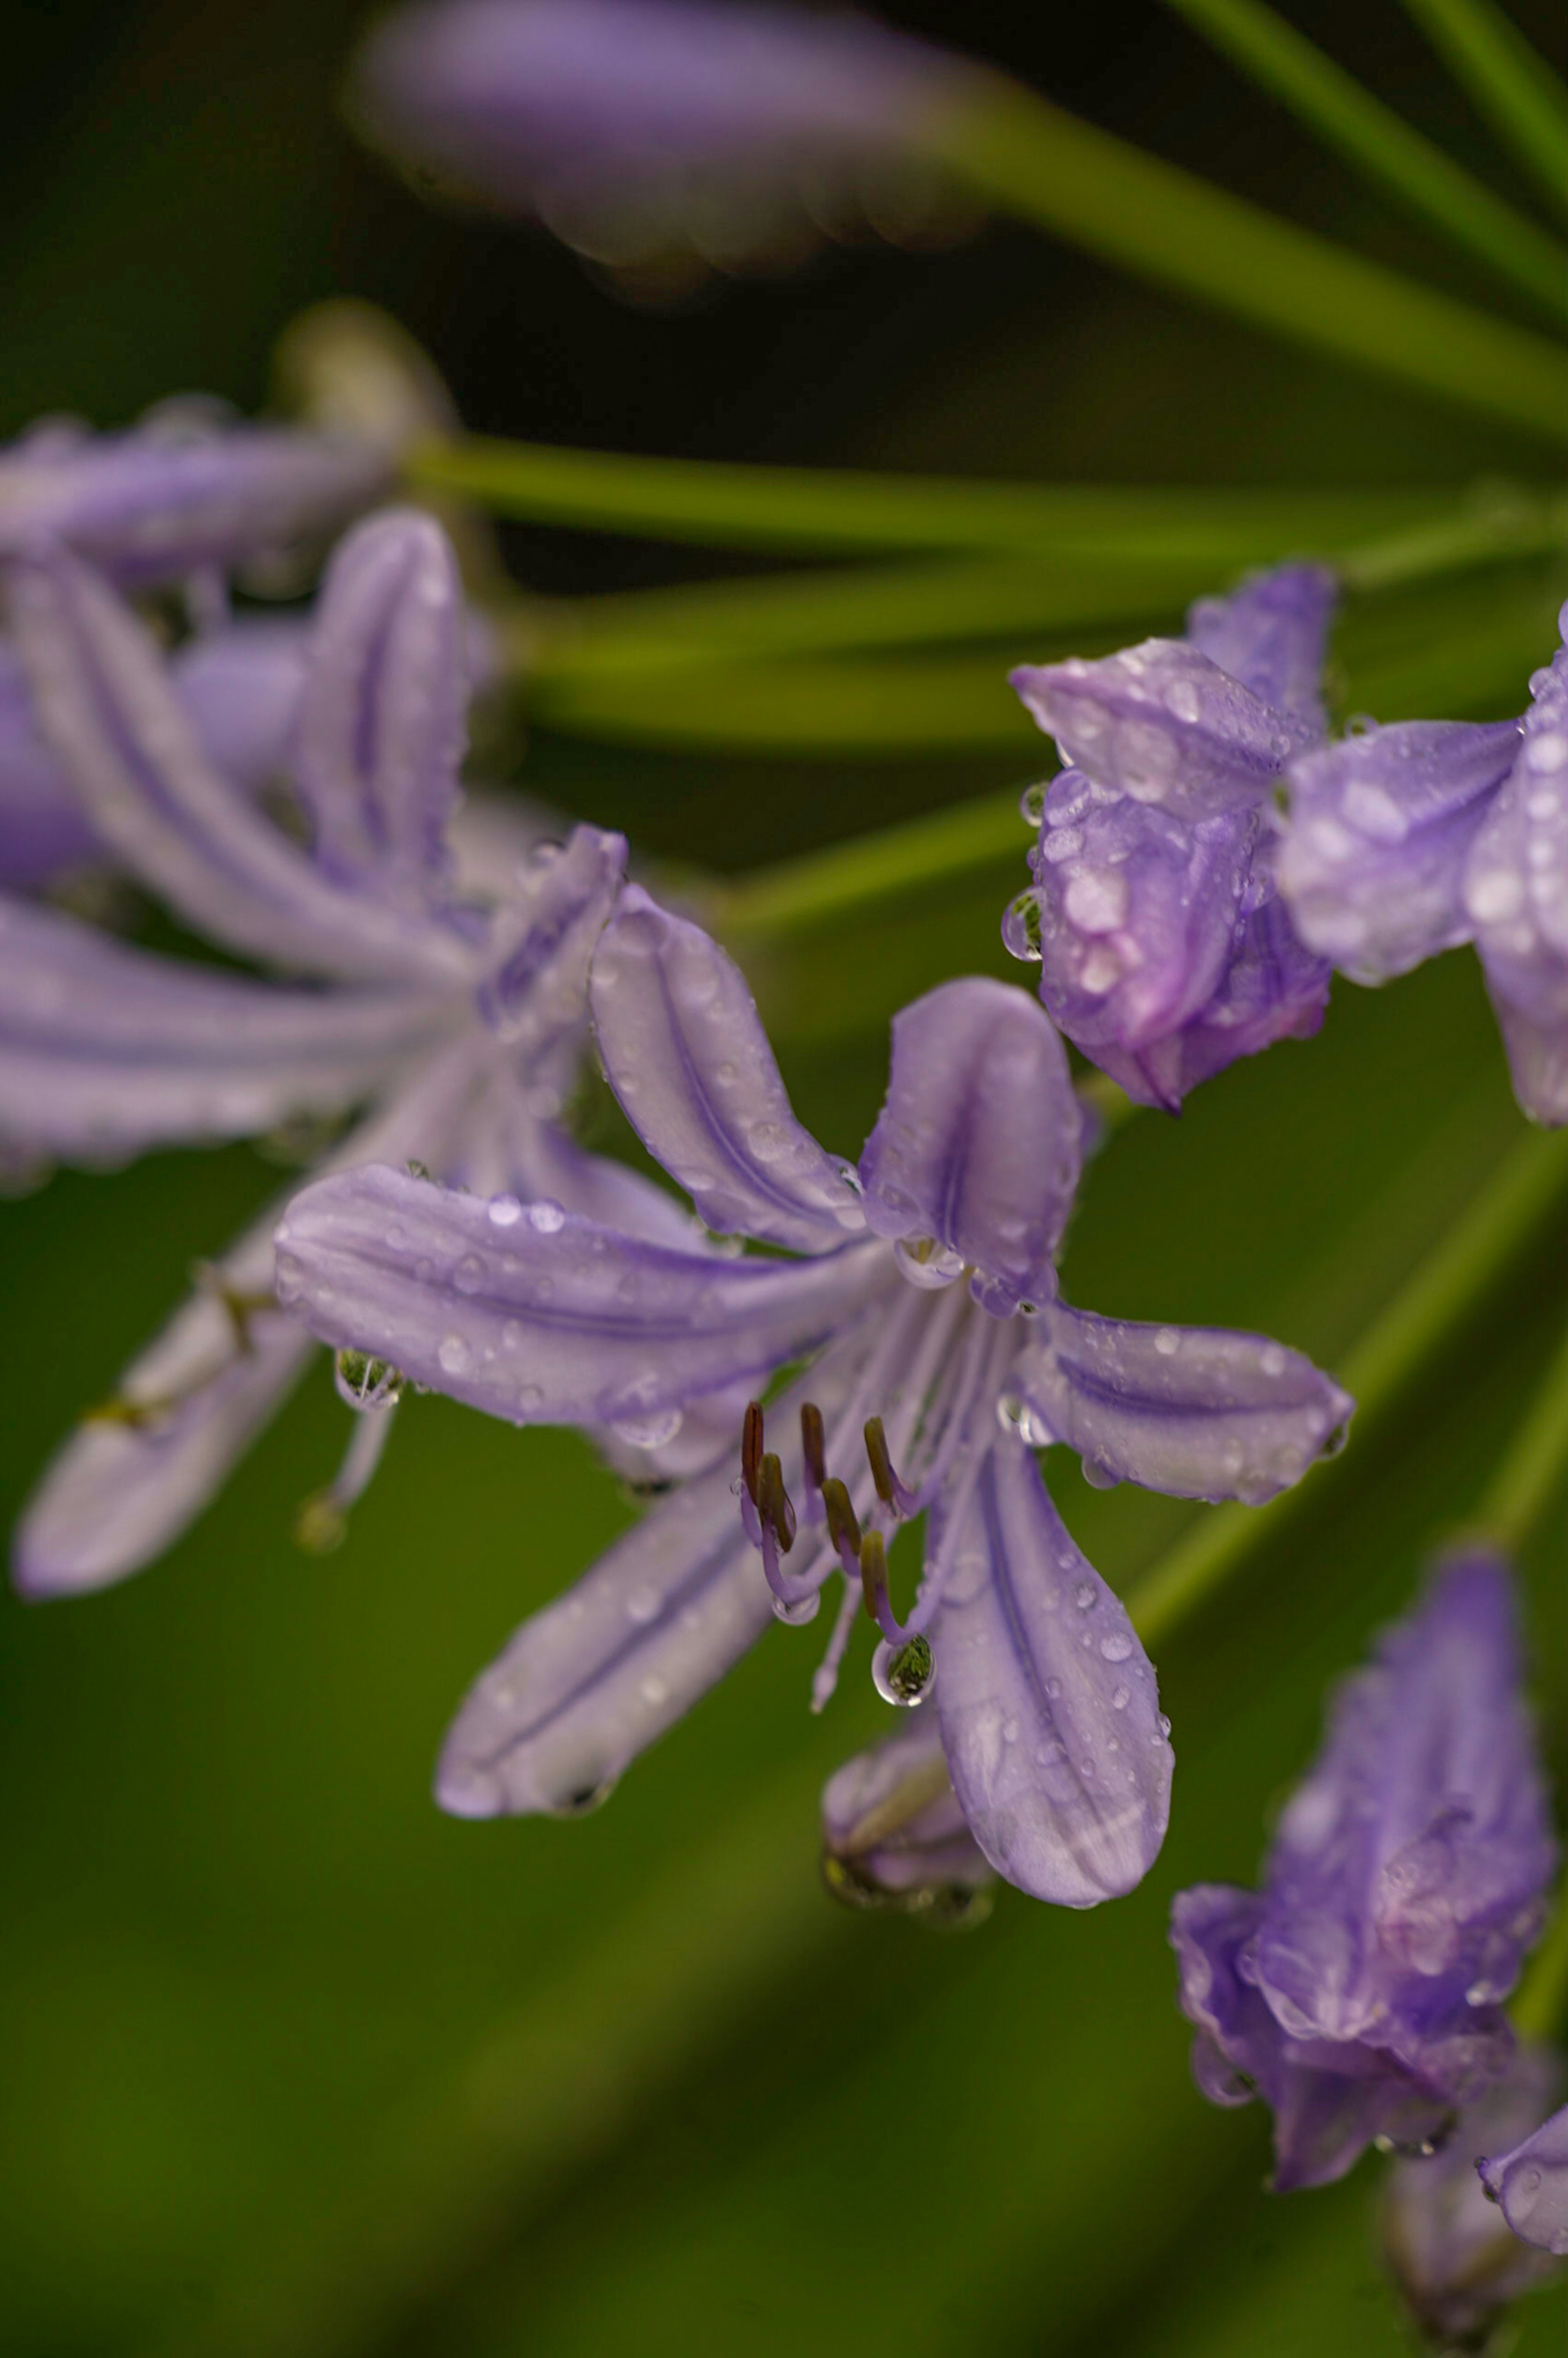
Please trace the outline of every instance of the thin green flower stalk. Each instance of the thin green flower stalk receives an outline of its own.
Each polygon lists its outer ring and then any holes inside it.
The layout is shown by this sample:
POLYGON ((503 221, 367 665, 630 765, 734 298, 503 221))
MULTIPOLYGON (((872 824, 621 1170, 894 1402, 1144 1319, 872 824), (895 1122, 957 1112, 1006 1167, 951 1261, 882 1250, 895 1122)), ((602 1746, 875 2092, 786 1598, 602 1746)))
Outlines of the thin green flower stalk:
POLYGON ((1404 0, 1405 7, 1495 130, 1561 211, 1568 201, 1568 90, 1494 0, 1404 0))
POLYGON ((1554 324, 1562 321, 1568 280, 1568 248, 1498 196, 1405 122, 1262 0, 1167 0, 1167 5, 1358 170, 1532 301, 1554 324))
POLYGON ((1539 1523, 1568 1471, 1568 1345, 1566 1341, 1552 1360, 1526 1418, 1476 1518, 1479 1533, 1506 1553, 1517 1553, 1539 1523))

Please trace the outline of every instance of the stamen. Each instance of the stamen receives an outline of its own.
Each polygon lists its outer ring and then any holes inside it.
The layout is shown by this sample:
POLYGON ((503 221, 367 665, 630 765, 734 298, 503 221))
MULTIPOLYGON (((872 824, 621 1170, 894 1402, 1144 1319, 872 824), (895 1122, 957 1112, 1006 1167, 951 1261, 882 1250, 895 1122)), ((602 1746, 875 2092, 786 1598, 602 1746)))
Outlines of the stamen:
POLYGON ((892 1612, 888 1589, 885 1549, 882 1534, 872 1530, 865 1534, 861 1545, 860 1565, 866 1612, 891 1644, 900 1644, 906 1633, 892 1612))
POLYGON ((826 1477, 826 1459, 824 1422, 820 1409, 813 1401, 802 1404, 800 1413, 803 1455, 809 1482, 817 1492, 822 1490, 826 1477))
POLYGON ((865 1444, 877 1493, 885 1506, 895 1515, 906 1517, 919 1511, 919 1498, 900 1479, 892 1465, 881 1417, 874 1416, 866 1422, 864 1429, 865 1444))
POLYGON ((777 1455, 771 1453, 762 1456, 757 1499, 759 1512, 764 1528, 773 1531, 782 1552, 787 1554, 793 1547, 796 1531, 795 1512, 784 1483, 781 1461, 777 1455))
POLYGON ((847 1576, 853 1578, 859 1575, 860 1566, 861 1531, 849 1492, 842 1481, 830 1476, 823 1483, 821 1494, 826 1513, 830 1541, 844 1566, 847 1576))
POLYGON ((297 1511, 294 1530, 295 1541, 308 1552, 325 1555, 341 1547, 347 1533, 349 1511, 367 1487, 377 1467, 392 1426, 396 1395, 388 1397, 358 1418, 340 1471, 330 1486, 308 1497, 297 1511))
POLYGON ((741 1475, 747 1494, 754 1506, 759 1504, 758 1479, 763 1451, 763 1413, 761 1402, 753 1401, 747 1404, 743 1422, 741 1458, 741 1475))

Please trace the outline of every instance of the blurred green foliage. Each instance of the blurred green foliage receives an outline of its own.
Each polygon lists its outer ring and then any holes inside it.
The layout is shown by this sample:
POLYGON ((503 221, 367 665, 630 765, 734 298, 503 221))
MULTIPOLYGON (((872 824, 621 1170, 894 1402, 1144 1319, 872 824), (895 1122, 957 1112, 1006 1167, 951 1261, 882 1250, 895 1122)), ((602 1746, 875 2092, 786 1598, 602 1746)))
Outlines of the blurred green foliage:
MULTIPOLYGON (((819 1635, 778 1631, 584 1823, 457 1824, 428 1803, 428 1769, 449 1711, 515 1622, 588 1563, 633 1509, 574 1436, 506 1432, 437 1399, 410 1403, 341 1554, 308 1561, 288 1546, 292 1509, 334 1466, 346 1424, 322 1367, 168 1562, 101 1599, 1 1613, 6 1939, 0 1958, 0 2339, 21 2358, 181 2351, 683 2358, 692 2352, 1148 2358, 1392 2358, 1406 2343, 1371 2248, 1372 2162, 1327 2193, 1268 2198, 1263 2116, 1211 2112, 1191 2090, 1162 1920, 1173 1888, 1254 1871, 1270 1814, 1314 1744, 1325 1687, 1409 1595, 1424 1551, 1472 1510, 1552 1349, 1562 1245, 1543 1235, 1368 1444, 1322 1474, 1275 1553, 1160 1650, 1179 1762, 1172 1836, 1130 1901, 1078 1917, 1002 1894, 989 1925, 964 1937, 836 1911, 815 1880, 815 1791, 833 1764, 879 1728, 863 1632, 829 1714, 805 1708, 819 1635)), ((111 420, 193 381, 254 402, 272 331, 295 304, 343 287, 391 300, 449 369, 476 426, 752 455, 1152 481, 1464 482, 1520 463, 1508 436, 1199 318, 1008 233, 940 261, 860 260, 676 320, 618 313, 547 248, 426 218, 339 141, 329 103, 351 12, 285 0, 264 16, 143 4, 63 11, 38 33, 40 110, 10 146, 8 423, 63 405, 111 420)), ((1263 1326, 1333 1365, 1505 1157, 1520 1129, 1474 961, 1459 953, 1376 995, 1340 985, 1322 1036, 1239 1066, 1197 1093, 1179 1124, 1145 1115, 1115 1137, 1087 1183, 1064 1276, 1069 1293, 1111 1314, 1263 1326)), ((7 1517, 52 1444, 178 1296, 189 1260, 220 1246, 279 1182, 237 1149, 57 1179, 0 1218, 7 1338, 0 1390, 7 1517)), ((828 762, 613 749, 541 732, 526 752, 527 785, 673 860, 741 870, 1029 776, 1030 739, 992 754, 828 762)), ((795 939, 760 968, 803 1119, 852 1152, 880 1101, 887 1012, 944 972, 1007 969, 995 928, 1022 858, 795 939)), ((1064 36, 1059 95, 1405 266, 1417 235, 1329 168, 1163 18, 1125 5, 1064 36)), ((1379 709, 1509 709, 1513 646, 1487 649, 1506 600, 1479 599, 1470 685, 1421 671, 1437 591, 1346 642, 1347 664, 1382 665, 1379 709)), ((1120 1586, 1204 1510, 1086 1486, 1054 1454, 1049 1477, 1077 1538, 1120 1586)), ((1533 1662, 1559 1792, 1565 1768, 1561 1501, 1525 1557, 1533 1662)), ((532 534, 509 545, 531 580, 610 590, 692 571, 692 558, 532 534)), ((1381 91, 1521 198, 1396 17, 1381 91)), ((1522 2309, 1519 2358, 1562 2347, 1562 2293, 1522 2309)), ((1010 55, 1005 11, 921 20, 1010 55)), ((1351 11, 1312 29, 1363 71, 1351 11)), ((1534 571, 1513 586, 1549 644, 1549 588, 1534 571)))

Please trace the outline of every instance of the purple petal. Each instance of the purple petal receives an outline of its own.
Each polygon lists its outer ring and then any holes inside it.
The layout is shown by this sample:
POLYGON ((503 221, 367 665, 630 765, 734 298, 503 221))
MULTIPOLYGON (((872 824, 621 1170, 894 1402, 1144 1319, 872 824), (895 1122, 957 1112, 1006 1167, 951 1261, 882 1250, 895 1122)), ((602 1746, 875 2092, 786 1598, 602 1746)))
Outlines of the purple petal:
POLYGON ((1258 1985, 1280 2024, 1295 2038, 1357 2041, 1387 2051, 1452 2100, 1463 2100, 1495 2073, 1509 2046, 1498 2003, 1515 1985, 1522 1952, 1534 1936, 1555 1856, 1530 1720, 1523 1703, 1509 1579, 1500 1561, 1479 1552, 1454 1557, 1441 1570, 1415 1614, 1385 1635, 1373 1663, 1342 1688, 1320 1758, 1281 1817, 1269 1863, 1267 1908, 1257 1947, 1258 1985))
POLYGON ((1437 2154, 1395 2161, 1385 2180, 1381 2221, 1383 2252, 1409 2307, 1435 2345, 1444 2349, 1481 2349, 1505 2305, 1558 2273, 1548 2255, 1516 2240, 1476 2175, 1476 2153, 1503 2153, 1519 2143, 1538 2123, 1562 2082, 1558 2059, 1541 2048, 1519 2051, 1506 2077, 1464 2111, 1437 2154))
POLYGON ((1510 2229, 1522 2241, 1559 2256, 1568 2255, 1568 2105, 1552 2115, 1521 2143, 1498 2157, 1484 2158, 1476 2165, 1483 2185, 1501 2209, 1510 2229))
POLYGON ((1411 721, 1370 730, 1298 759, 1289 772, 1290 812, 1276 860, 1280 885, 1302 939, 1358 981, 1376 984, 1469 937, 1472 922, 1463 906, 1461 889, 1465 862, 1493 799, 1519 750, 1518 725, 1411 721))
POLYGON ((466 748, 467 679, 461 586, 450 545, 432 517, 401 509, 369 519, 346 536, 333 556, 320 598, 296 741, 296 778, 315 821, 317 860, 334 881, 418 906, 446 877, 446 829, 459 798, 459 774, 466 748))
POLYGON ((9 559, 58 541, 127 584, 172 581, 209 566, 225 568, 328 535, 383 492, 391 472, 390 453, 369 439, 240 426, 196 438, 177 438, 149 426, 122 434, 66 439, 51 434, 27 438, 0 456, 0 559, 9 559))
POLYGON ((557 1039, 580 1032, 587 1020, 589 963, 622 883, 627 851, 624 837, 579 825, 564 845, 546 841, 535 846, 515 871, 507 898, 497 918, 491 953, 492 969, 479 996, 486 1020, 523 1062, 537 1059, 557 1039))
POLYGON ((849 1759, 829 1779, 822 1792, 822 1831, 830 1887, 840 1896, 870 1905, 883 1900, 912 1908, 939 1907, 958 1893, 977 1891, 991 1881, 993 1870, 970 1833, 948 1778, 940 1728, 924 1713, 914 1723, 849 1759))
POLYGON ((1042 729, 1055 739, 1064 763, 1079 767, 1094 783, 1161 808, 1189 824, 1259 805, 1291 757, 1315 741, 1316 725, 1266 703, 1184 642, 1155 639, 1098 661, 1077 660, 1013 671, 1011 682, 1042 729))
POLYGON ((576 1813, 601 1801, 629 1763, 687 1712, 759 1637, 772 1619, 770 1595, 757 1558, 742 1531, 732 1491, 733 1466, 728 1461, 657 1505, 561 1597, 527 1621, 472 1689, 448 1736, 438 1774, 437 1797, 446 1810, 467 1818, 525 1812, 576 1813))
POLYGON ((54 757, 38 735, 26 675, 12 647, 0 639, 0 884, 24 888, 38 885, 61 871, 88 863, 103 856, 103 846, 54 757))
POLYGON ((323 1339, 386 1357, 415 1379, 511 1422, 638 1422, 670 1412, 688 1399, 810 1353, 861 1314, 888 1283, 885 1255, 871 1244, 820 1261, 732 1260, 653 1245, 599 1228, 548 1203, 522 1207, 509 1195, 489 1203, 373 1166, 317 1184, 295 1199, 277 1232, 279 1293, 323 1339))
POLYGON ((1259 1504, 1294 1484, 1342 1429, 1354 1406, 1350 1397, 1302 1355, 1261 1336, 1234 1331, 1141 1324, 1098 1317, 1057 1303, 1040 1320, 1041 1335, 1018 1359, 1012 1377, 1037 1424, 1080 1455, 1092 1479, 1130 1481, 1171 1495, 1259 1504))
POLYGON ((34 1141, 52 1153, 95 1163, 123 1159, 156 1142, 254 1135, 293 1114, 335 1112, 368 1096, 450 1026, 450 1009, 416 994, 290 990, 181 963, 114 941, 60 913, 0 898, 0 1133, 34 1141))
POLYGON ((1160 1717, 1154 1674, 1122 1606, 1073 1543, 1049 1499, 1032 1453, 1013 1441, 988 1449, 952 1525, 931 1541, 954 1547, 953 1568, 931 1631, 940 1725, 954 1788, 976 1841, 1000 1875, 1038 1898, 1073 1907, 1090 1907, 1134 1888, 1157 1856, 1167 1823, 1173 1760, 1166 1725, 1160 1717))
POLYGON ((1321 1027, 1332 982, 1332 965, 1303 944, 1275 883, 1272 838, 1264 836, 1253 849, 1237 933, 1220 981, 1200 1013, 1184 1026, 1177 1041, 1156 1047, 1144 1060, 1147 1067, 1162 1066, 1162 1085, 1167 1098, 1178 1100, 1189 1090, 1242 1056, 1256 1054, 1283 1039, 1310 1037, 1321 1027))
POLYGON ((1335 576, 1324 567, 1292 563, 1259 575, 1227 597, 1200 600, 1187 612, 1185 634, 1188 644, 1265 703, 1304 722, 1319 739, 1327 727, 1320 692, 1329 624, 1338 598, 1335 576))
POLYGON ((708 1226, 815 1253, 829 1250, 864 1226, 863 1207, 842 1171, 796 1120, 747 985, 738 968, 698 926, 667 914, 635 885, 627 887, 593 960, 591 1008, 604 1069, 629 1118, 654 1156, 692 1197, 708 1226))
POLYGON ((1565 649, 1532 685, 1534 698, 1516 762, 1476 836, 1465 870, 1463 897, 1505 1039, 1519 1101, 1534 1119, 1553 1125, 1568 1124, 1568 654, 1565 649))
POLYGON ((145 631, 110 590, 74 559, 58 552, 8 568, 13 616, 41 729, 101 835, 135 873, 195 925, 226 945, 273 961, 348 978, 464 981, 471 973, 471 957, 453 934, 339 890, 208 763, 145 631))
POLYGON ((978 1270, 977 1298, 997 1315, 1010 1314, 1021 1299, 1047 1300, 1056 1290, 1053 1255, 1071 1210, 1080 1169, 1081 1116, 1063 1044, 1044 1011, 1021 990, 989 979, 969 979, 942 985, 894 1017, 888 1096, 860 1161, 866 1222, 881 1237, 930 1238, 978 1270))
POLYGON ((189 639, 170 658, 168 677, 210 762, 227 777, 253 792, 275 782, 287 768, 306 675, 311 638, 311 624, 291 618, 248 615, 225 627, 189 639))

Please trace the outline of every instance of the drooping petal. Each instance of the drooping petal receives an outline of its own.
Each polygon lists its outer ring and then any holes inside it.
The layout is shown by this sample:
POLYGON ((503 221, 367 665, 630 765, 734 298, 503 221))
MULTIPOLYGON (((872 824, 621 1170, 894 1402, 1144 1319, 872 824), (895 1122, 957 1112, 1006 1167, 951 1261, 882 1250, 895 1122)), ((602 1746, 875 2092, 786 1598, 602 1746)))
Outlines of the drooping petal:
POLYGON ((1079 1453, 1092 1479, 1126 1480, 1171 1495, 1259 1504, 1294 1484, 1342 1429, 1355 1406, 1347 1394, 1301 1354, 1261 1336, 1223 1329, 1187 1328, 1102 1318, 1057 1302, 1038 1321, 1039 1332, 1021 1355, 1011 1377, 1039 1428, 1079 1453))
POLYGON ((511 1422, 640 1422, 748 1375, 756 1377, 815 1349, 864 1312, 889 1282, 884 1253, 870 1242, 824 1260, 726 1260, 644 1242, 593 1225, 552 1204, 469 1198, 384 1167, 368 1167, 316 1184, 296 1197, 277 1232, 279 1293, 324 1340, 373 1352, 419 1381, 511 1422))
POLYGON ((1444 1563, 1414 1614, 1385 1635, 1372 1664, 1341 1689, 1322 1755, 1281 1817, 1269 1860, 1267 1905, 1255 1952, 1258 1985, 1281 2026, 1296 2038, 1357 2043, 1387 2052, 1452 2101, 1465 2101, 1499 2069, 1510 2044, 1501 2006, 1538 1925, 1555 1856, 1531 1723, 1523 1698, 1509 1574, 1498 1558, 1476 1550, 1444 1563))
POLYGON ((1488 809, 1519 748, 1518 725, 1411 721, 1379 728, 1293 761, 1287 778, 1290 806, 1277 856, 1279 883, 1302 939, 1357 981, 1379 983, 1469 937, 1472 925, 1461 895, 1465 863, 1488 809))
POLYGON ((449 1733, 438 1774, 437 1797, 446 1810, 466 1818, 531 1812, 573 1814, 601 1801, 629 1763, 687 1712, 759 1637, 772 1619, 769 1592, 757 1557, 743 1531, 732 1490, 734 1468, 729 1459, 655 1506, 563 1595, 527 1620, 473 1688, 449 1733))
POLYGON ((1514 765, 1476 835, 1464 871, 1463 898, 1503 1033, 1519 1103, 1534 1119, 1552 1125, 1568 1124, 1568 649, 1532 684, 1533 702, 1514 765))
POLYGON ((274 962, 346 978, 460 983, 471 975, 472 955, 452 932, 338 889, 210 764, 140 623, 101 580, 64 552, 55 551, 8 568, 10 607, 40 727, 99 832, 127 866, 197 926, 230 946, 274 962))
POLYGON ((624 837, 579 825, 564 843, 538 843, 514 871, 506 902, 497 917, 490 972, 478 999, 486 1019, 523 1063, 538 1059, 553 1043, 587 1023, 589 964, 622 882, 628 850, 624 837))
POLYGON ((972 1834, 999 1873, 1036 1898, 1072 1907, 1088 1907, 1134 1888, 1158 1855, 1167 1823, 1173 1758, 1152 1668, 1122 1606, 1071 1541, 1046 1493, 1033 1455, 1014 1440, 989 1447, 961 1506, 957 1533, 934 1529, 931 1546, 953 1545, 953 1567, 931 1630, 939 1720, 952 1781, 972 1834))
MULTIPOLYGON (((162 1554, 207 1505, 249 1443, 290 1390, 315 1347, 307 1330, 273 1306, 275 1204, 212 1265, 160 1335, 126 1368, 106 1409, 82 1422, 49 1466, 20 1520, 14 1543, 15 1578, 24 1593, 38 1597, 93 1590, 129 1575, 162 1554)), ((436 1054, 396 1096, 339 1147, 339 1163, 365 1153, 416 1153, 438 1162, 474 1083, 471 1049, 461 1044, 436 1054)))
POLYGON ((459 798, 459 774, 466 746, 467 678, 462 590, 452 549, 433 517, 399 509, 367 520, 348 535, 334 553, 319 600, 296 741, 296 778, 315 822, 317 860, 338 883, 372 889, 388 900, 417 906, 445 880, 447 827, 459 798))
POLYGON ((1544 2048, 1521 2048, 1505 2077, 1462 2114, 1437 2153, 1395 2160, 1385 2180, 1380 2219, 1383 2253, 1409 2307, 1436 2347, 1481 2350, 1508 2303, 1557 2274, 1552 2258, 1515 2238, 1477 2177, 1476 2156, 1514 2148, 1538 2123, 1562 2082, 1559 2060, 1544 2048))
POLYGON ((1482 2159, 1477 2165, 1481 2182, 1501 2209, 1510 2229, 1523 2242, 1558 2256, 1568 2255, 1568 2105, 1555 2112, 1512 2150, 1482 2159))
POLYGON ((1337 599, 1337 580, 1326 568, 1307 564, 1289 564, 1258 575, 1228 596, 1199 600, 1188 611, 1184 635, 1189 645, 1265 703, 1304 722, 1321 738, 1326 727, 1321 687, 1328 629, 1337 599))
POLYGON ((176 580, 206 567, 231 567, 329 534, 382 492, 392 473, 392 454, 369 438, 235 425, 215 431, 172 433, 151 424, 124 433, 103 436, 36 434, 0 452, 0 561, 59 541, 127 584, 176 580))
POLYGON ((940 1728, 930 1713, 920 1712, 914 1723, 847 1761, 824 1786, 821 1802, 825 1875, 831 1890, 856 1906, 887 1906, 948 1918, 967 1912, 965 1903, 992 1880, 993 1870, 969 1831, 948 1777, 940 1728))
POLYGON ((860 1163, 867 1224, 881 1237, 930 1238, 978 1270, 977 1298, 998 1315, 1010 1314, 1022 1299, 1047 1300, 1056 1288, 1053 1255, 1067 1221, 1079 1175, 1081 1117, 1062 1042, 1043 1009, 1021 990, 989 979, 972 978, 942 985, 894 1017, 888 1095, 860 1163))
POLYGON ((842 1171, 796 1120, 750 991, 737 967, 698 926, 668 914, 635 885, 627 887, 594 956, 590 996, 600 1051, 611 1087, 652 1153, 689 1194, 708 1226, 815 1253, 830 1250, 864 1226, 863 1207, 842 1171))
POLYGON ((1268 704, 1184 641, 1153 639, 1108 657, 1018 668, 1011 682, 1042 729, 1055 739, 1064 763, 1079 768, 1096 784, 1159 807, 1189 824, 1259 805, 1291 757, 1316 741, 1317 723, 1268 704))
POLYGON ((1143 1060, 1147 1068, 1162 1067, 1161 1087, 1177 1099, 1242 1056, 1256 1054, 1283 1039, 1310 1037, 1319 1030, 1326 1009, 1333 973, 1330 962, 1307 947, 1297 934, 1290 912, 1276 888, 1273 839, 1265 834, 1254 848, 1235 937, 1220 981, 1203 1009, 1183 1027, 1176 1040, 1152 1048, 1143 1060))
POLYGON ((257 1134, 293 1114, 334 1112, 362 1099, 452 1025, 451 1008, 419 993, 287 990, 180 962, 114 941, 63 914, 0 897, 0 1133, 95 1163, 121 1160, 159 1141, 194 1141, 257 1134))

